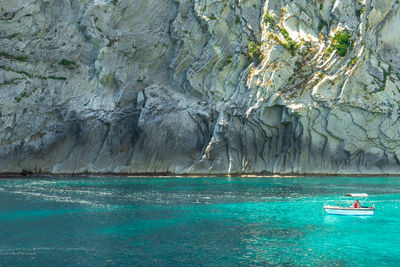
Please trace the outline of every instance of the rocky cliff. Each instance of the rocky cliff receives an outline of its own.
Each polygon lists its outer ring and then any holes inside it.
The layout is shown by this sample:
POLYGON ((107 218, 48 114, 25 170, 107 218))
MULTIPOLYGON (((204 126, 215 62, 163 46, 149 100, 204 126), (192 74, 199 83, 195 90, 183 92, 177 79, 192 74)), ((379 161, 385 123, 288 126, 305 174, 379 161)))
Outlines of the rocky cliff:
POLYGON ((15 0, 0 2, 0 173, 121 173, 232 174, 247 173, 400 174, 400 125, 399 114, 400 92, 400 35, 396 33, 400 26, 400 9, 398 0, 128 0, 15 0))

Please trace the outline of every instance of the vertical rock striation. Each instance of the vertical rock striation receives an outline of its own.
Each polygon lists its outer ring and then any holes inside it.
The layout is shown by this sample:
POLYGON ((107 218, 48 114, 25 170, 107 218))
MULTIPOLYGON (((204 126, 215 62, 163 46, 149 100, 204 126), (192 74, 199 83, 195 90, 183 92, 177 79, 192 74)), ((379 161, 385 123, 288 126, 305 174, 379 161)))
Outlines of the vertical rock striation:
POLYGON ((399 122, 400 82, 400 37, 395 34, 400 25, 399 3, 395 0, 156 0, 70 0, 60 1, 38 0, 0 2, 0 169, 2 173, 132 173, 219 174, 271 173, 290 174, 316 173, 331 174, 400 174, 400 126, 399 122))

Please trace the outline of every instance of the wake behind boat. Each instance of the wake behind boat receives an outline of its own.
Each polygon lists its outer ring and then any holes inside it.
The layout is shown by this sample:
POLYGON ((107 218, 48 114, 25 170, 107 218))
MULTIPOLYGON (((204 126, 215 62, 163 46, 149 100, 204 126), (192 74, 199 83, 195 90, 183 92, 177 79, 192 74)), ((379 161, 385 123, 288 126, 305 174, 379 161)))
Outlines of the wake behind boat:
POLYGON ((375 208, 374 204, 371 206, 362 206, 360 202, 358 200, 359 198, 363 198, 362 204, 363 203, 365 203, 368 196, 367 194, 363 193, 349 193, 344 195, 347 197, 351 197, 355 199, 352 205, 341 206, 325 204, 323 208, 327 213, 327 214, 336 215, 354 215, 369 216, 374 214, 375 208))

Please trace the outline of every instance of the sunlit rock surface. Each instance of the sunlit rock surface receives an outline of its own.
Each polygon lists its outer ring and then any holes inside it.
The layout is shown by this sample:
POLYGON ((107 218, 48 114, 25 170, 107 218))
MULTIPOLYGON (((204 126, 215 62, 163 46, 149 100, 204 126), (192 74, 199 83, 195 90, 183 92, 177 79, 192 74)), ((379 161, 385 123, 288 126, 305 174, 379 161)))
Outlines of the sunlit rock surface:
POLYGON ((224 174, 268 173, 291 174, 311 173, 332 174, 400 174, 400 122, 399 118, 400 54, 400 12, 398 0, 228 0, 224 1, 210 0, 69 0, 61 1, 39 0, 0 1, 0 173, 125 173, 224 174), (349 42, 342 55, 335 45, 337 33, 349 33, 349 42), (257 51, 249 50, 249 44, 254 44, 257 51))

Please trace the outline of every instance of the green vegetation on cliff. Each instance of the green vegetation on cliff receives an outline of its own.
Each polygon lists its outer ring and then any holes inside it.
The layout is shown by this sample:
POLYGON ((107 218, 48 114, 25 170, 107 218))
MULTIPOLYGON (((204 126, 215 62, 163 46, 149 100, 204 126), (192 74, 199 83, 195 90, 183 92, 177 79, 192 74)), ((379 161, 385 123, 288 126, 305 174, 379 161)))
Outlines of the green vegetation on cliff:
POLYGON ((339 55, 343 57, 346 56, 349 47, 351 43, 350 37, 350 33, 349 33, 346 31, 337 31, 332 39, 332 43, 333 49, 337 50, 339 55))
POLYGON ((0 52, 0 56, 4 57, 11 60, 16 60, 24 62, 28 61, 29 58, 27 56, 21 55, 16 55, 10 54, 6 52, 0 52))
POLYGON ((264 21, 266 24, 270 23, 271 24, 275 24, 274 16, 270 14, 269 13, 268 11, 264 16, 264 21))
POLYGON ((59 63, 60 65, 67 66, 75 65, 75 62, 67 60, 68 59, 62 59, 59 63))
POLYGON ((249 57, 253 59, 253 60, 257 62, 261 61, 261 48, 260 44, 252 41, 248 45, 248 53, 249 57))

